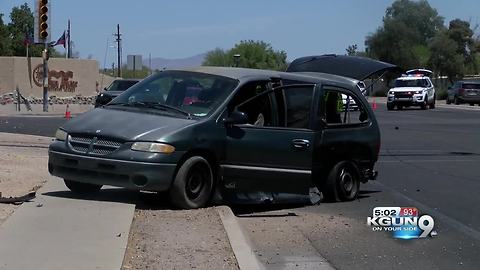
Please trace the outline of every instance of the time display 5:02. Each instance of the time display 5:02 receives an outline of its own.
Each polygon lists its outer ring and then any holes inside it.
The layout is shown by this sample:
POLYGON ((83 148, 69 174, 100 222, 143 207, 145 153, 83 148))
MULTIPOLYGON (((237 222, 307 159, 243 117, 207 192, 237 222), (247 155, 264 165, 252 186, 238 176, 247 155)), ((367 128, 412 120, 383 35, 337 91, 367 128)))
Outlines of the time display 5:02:
POLYGON ((401 207, 375 207, 373 210, 373 217, 392 216, 397 216, 399 215, 401 211, 401 207))

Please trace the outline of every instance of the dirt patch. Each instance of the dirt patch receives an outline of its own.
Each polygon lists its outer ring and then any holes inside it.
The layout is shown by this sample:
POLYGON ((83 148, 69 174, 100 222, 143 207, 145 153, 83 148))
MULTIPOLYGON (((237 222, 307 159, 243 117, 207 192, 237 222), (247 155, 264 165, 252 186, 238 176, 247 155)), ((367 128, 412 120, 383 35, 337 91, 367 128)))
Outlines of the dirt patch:
MULTIPOLYGON (((46 148, 15 146, 0 146, 0 191, 3 197, 20 196, 27 194, 29 191, 36 190, 44 184, 49 179, 54 178, 49 175, 47 168, 48 160, 48 151, 46 148)), ((4 222, 15 210, 19 206, 10 204, 0 204, 0 224, 4 222)))
POLYGON ((218 214, 214 208, 180 211, 164 210, 136 210, 130 233, 129 241, 122 269, 124 270, 131 269, 239 269, 232 250, 218 214))

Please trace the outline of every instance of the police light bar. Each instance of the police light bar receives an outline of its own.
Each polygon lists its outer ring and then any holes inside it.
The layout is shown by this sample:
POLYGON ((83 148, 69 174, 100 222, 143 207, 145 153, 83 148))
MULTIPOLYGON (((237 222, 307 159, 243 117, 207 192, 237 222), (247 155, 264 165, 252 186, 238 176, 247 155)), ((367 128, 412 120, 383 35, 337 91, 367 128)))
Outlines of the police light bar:
POLYGON ((406 71, 406 75, 409 76, 421 77, 424 76, 430 76, 434 73, 430 70, 424 69, 414 69, 406 71))

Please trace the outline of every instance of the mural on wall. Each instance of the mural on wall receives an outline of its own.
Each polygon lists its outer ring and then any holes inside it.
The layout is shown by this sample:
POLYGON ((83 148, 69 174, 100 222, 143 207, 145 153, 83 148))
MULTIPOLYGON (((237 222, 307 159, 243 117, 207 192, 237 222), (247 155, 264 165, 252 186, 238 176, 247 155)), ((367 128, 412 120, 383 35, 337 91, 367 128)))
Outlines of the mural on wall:
MULTIPOLYGON (((74 81, 73 78, 74 74, 73 71, 58 71, 51 69, 49 71, 48 86, 49 84, 49 91, 68 92, 74 92, 78 86, 78 81, 74 81)), ((34 83, 39 87, 43 87, 43 68, 42 64, 38 64, 35 68, 32 75, 34 83)))

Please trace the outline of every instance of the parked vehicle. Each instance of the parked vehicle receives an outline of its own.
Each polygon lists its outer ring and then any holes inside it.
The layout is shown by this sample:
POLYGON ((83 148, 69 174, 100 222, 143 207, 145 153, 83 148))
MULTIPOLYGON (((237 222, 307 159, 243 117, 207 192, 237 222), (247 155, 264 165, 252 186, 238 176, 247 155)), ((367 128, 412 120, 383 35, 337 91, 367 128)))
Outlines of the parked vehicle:
POLYGON ((97 107, 101 106, 106 104, 126 90, 140 81, 141 80, 135 79, 116 79, 107 87, 102 92, 97 95, 94 106, 97 107))
POLYGON ((435 89, 433 84, 429 77, 433 74, 430 70, 422 69, 414 69, 406 72, 406 74, 401 77, 396 79, 394 83, 394 87, 388 91, 387 108, 388 110, 392 110, 396 107, 400 110, 405 107, 416 106, 420 106, 424 111, 428 108, 433 109, 435 108, 436 98, 435 89))
POLYGON ((453 103, 457 105, 463 103, 467 103, 473 106, 476 104, 480 105, 480 81, 476 80, 462 80, 454 83, 453 86, 448 88, 447 95, 446 103, 449 104, 453 103))
POLYGON ((168 191, 171 202, 179 208, 196 208, 206 206, 215 191, 226 199, 231 193, 257 191, 288 193, 303 193, 315 184, 329 200, 354 200, 358 195, 360 183, 376 177, 374 169, 380 147, 380 133, 376 119, 369 105, 357 87, 357 80, 333 75, 316 73, 310 75, 261 70, 217 67, 201 67, 191 69, 169 70, 153 75, 130 88, 107 105, 88 112, 68 122, 56 132, 56 139, 49 147, 49 172, 53 175, 63 178, 67 187, 74 192, 85 194, 98 191, 104 184, 139 190, 168 191), (342 94, 354 100, 359 107, 359 111, 352 111, 342 105, 342 94))

